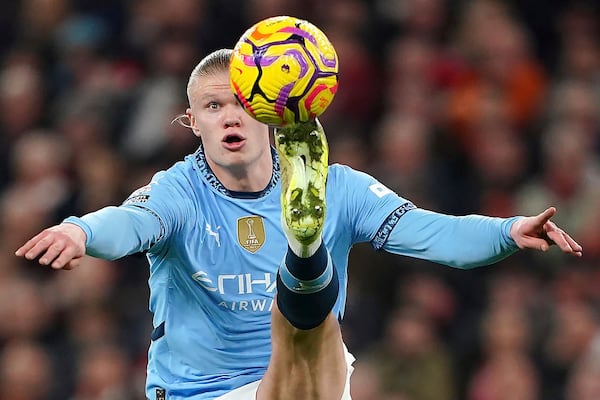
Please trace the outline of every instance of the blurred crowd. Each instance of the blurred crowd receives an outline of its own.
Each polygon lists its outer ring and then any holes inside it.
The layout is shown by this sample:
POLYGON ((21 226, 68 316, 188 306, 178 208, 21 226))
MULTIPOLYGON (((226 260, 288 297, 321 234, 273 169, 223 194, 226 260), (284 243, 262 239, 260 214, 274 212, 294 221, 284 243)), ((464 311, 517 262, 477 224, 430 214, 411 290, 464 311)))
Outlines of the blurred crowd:
POLYGON ((89 258, 75 271, 51 271, 13 256, 16 248, 38 231, 66 217, 121 203, 132 191, 148 182, 154 171, 166 168, 200 145, 195 135, 170 120, 186 109, 185 86, 191 69, 208 51, 231 46, 250 25, 269 15, 292 15, 308 19, 324 30, 336 47, 340 61, 340 88, 332 105, 321 119, 330 140, 331 160, 366 171, 420 207, 453 214, 481 213, 496 216, 536 214, 550 204, 558 208, 557 222, 584 246, 583 259, 567 258, 554 248, 545 253, 522 252, 494 266, 465 271, 375 252, 367 244, 356 246, 351 253, 348 307, 342 330, 349 348, 358 358, 352 384, 353 400, 600 400, 600 9, 597 1, 487 0, 24 0, 0 3, 0 322, 0 400, 142 400, 151 321, 147 306, 147 265, 142 254, 111 262, 89 258))

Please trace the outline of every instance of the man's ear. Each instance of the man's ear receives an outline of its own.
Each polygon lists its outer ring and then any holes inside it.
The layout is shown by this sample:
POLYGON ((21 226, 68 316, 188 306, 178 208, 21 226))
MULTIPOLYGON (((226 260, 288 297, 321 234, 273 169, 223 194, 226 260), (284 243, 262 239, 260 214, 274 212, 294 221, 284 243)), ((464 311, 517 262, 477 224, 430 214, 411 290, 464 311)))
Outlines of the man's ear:
POLYGON ((191 110, 191 108, 187 108, 185 113, 188 119, 190 124, 190 128, 191 128, 195 136, 200 137, 200 131, 196 128, 196 124, 195 117, 192 113, 191 110))

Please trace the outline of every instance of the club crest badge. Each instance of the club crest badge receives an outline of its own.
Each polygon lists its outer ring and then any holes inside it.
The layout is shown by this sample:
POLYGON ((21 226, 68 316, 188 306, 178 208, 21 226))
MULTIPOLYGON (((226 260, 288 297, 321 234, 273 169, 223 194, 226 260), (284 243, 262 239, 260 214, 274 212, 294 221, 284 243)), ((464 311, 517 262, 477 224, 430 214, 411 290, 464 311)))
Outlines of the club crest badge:
POLYGON ((239 244, 246 250, 252 253, 254 253, 260 249, 265 242, 265 230, 263 218, 259 216, 240 217, 237 221, 237 235, 239 244))

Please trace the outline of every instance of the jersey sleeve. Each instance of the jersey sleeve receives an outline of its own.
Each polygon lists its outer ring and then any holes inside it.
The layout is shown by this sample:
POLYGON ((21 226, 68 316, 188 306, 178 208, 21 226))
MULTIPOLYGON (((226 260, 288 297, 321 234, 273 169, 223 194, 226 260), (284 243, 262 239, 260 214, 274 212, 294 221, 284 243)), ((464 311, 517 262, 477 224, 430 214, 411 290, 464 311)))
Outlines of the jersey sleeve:
POLYGON ((348 207, 348 217, 352 228, 354 242, 369 241, 374 249, 425 260, 463 269, 495 263, 517 251, 518 247, 510 235, 510 227, 520 217, 506 218, 497 218, 478 215, 456 216, 442 214, 418 208, 410 201, 398 195, 370 175, 345 167, 340 167, 338 174, 342 184, 348 207))
POLYGON ((179 228, 184 221, 189 220, 191 200, 181 179, 174 177, 166 171, 161 171, 154 176, 149 184, 136 190, 119 206, 110 206, 85 215, 80 218, 74 217, 67 218, 64 222, 72 223, 81 227, 87 235, 86 246, 86 253, 92 256, 112 260, 120 258, 130 254, 148 250, 154 246, 159 245, 170 236, 173 231, 179 228))
POLYGON ((465 269, 494 263, 517 251, 518 247, 510 235, 510 228, 518 217, 504 219, 477 215, 457 216, 451 216, 421 209, 416 209, 406 213, 390 232, 386 241, 383 245, 383 249, 392 253, 418 258, 446 265, 465 269))
POLYGON ((349 221, 352 234, 353 243, 364 242, 379 242, 383 245, 387 221, 394 213, 399 219, 403 213, 415 207, 412 202, 399 196, 370 175, 345 166, 338 165, 336 171, 336 178, 340 180, 340 185, 335 191, 335 196, 343 196, 347 206, 347 214, 345 218, 349 221))

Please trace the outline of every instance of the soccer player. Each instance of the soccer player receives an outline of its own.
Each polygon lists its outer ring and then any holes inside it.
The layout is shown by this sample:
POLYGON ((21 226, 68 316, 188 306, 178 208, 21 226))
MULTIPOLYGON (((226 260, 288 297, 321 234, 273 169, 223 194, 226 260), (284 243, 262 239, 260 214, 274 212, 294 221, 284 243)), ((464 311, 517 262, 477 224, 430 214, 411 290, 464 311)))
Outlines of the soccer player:
POLYGON ((219 50, 206 56, 191 73, 187 91, 190 105, 182 119, 201 140, 198 150, 167 170, 156 173, 149 184, 135 191, 118 207, 110 206, 80 217, 70 217, 58 225, 42 231, 17 250, 15 254, 59 270, 75 268, 85 254, 112 260, 137 252, 146 252, 150 267, 150 306, 154 325, 149 352, 146 393, 150 400, 170 399, 219 400, 348 399, 352 356, 345 350, 339 325, 346 301, 347 259, 352 244, 369 241, 374 248, 461 268, 491 264, 524 247, 545 251, 553 243, 566 252, 580 257, 583 248, 550 220, 556 209, 550 208, 535 216, 503 219, 483 216, 451 216, 420 209, 368 175, 340 165, 327 166, 328 149, 325 136, 318 122, 290 126, 275 132, 275 150, 270 146, 269 129, 246 114, 230 90, 228 68, 231 50, 219 50))

